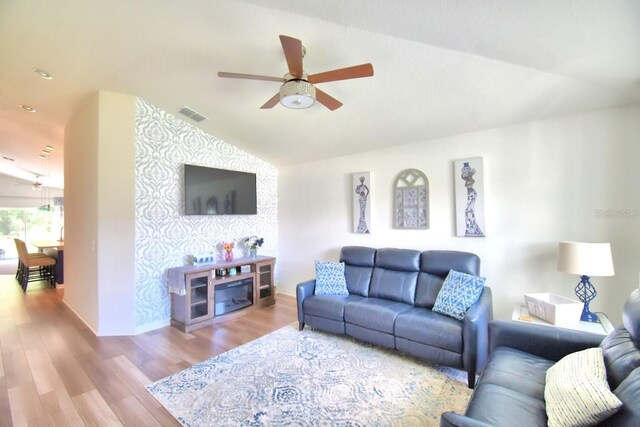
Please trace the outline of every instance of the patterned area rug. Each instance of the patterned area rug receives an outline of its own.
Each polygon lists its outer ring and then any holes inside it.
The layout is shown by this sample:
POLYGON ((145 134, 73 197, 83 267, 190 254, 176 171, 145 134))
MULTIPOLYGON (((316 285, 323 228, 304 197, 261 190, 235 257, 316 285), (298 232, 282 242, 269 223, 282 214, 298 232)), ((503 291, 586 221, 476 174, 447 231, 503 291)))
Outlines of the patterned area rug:
POLYGON ((310 426, 314 425, 351 426, 438 425, 440 414, 448 410, 463 412, 471 394, 465 382, 450 377, 452 370, 432 366, 397 352, 357 342, 347 337, 328 334, 307 328, 300 333, 295 326, 291 325, 272 333, 147 386, 147 390, 184 426, 310 426))

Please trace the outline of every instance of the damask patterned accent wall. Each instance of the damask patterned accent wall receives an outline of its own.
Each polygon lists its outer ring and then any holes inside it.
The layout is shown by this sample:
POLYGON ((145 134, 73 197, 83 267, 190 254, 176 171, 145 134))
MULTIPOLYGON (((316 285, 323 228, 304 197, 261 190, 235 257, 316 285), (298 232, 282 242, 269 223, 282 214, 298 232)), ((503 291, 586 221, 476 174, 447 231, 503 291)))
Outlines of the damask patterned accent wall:
MULTIPOLYGON (((275 256, 277 251, 278 222, 277 217, 278 198, 277 189, 278 172, 275 167, 229 144, 138 98, 136 106, 136 209, 135 242, 136 330, 141 331, 161 326, 170 320, 170 300, 165 277, 167 268, 188 264, 188 254, 199 254, 214 251, 220 242, 255 235, 264 238, 265 242, 259 254, 275 256), (184 216, 184 167, 184 163, 257 173, 257 215, 235 216, 184 216)), ((242 249, 236 248, 236 256, 242 256, 242 249)))

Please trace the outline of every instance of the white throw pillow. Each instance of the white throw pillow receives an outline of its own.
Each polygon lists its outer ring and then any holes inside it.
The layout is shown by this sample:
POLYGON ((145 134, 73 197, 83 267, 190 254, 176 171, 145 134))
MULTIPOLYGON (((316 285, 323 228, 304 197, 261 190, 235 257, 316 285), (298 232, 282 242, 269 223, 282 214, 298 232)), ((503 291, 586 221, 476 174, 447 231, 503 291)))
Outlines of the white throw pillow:
POLYGON ((570 426, 574 427, 595 425, 617 412, 623 404, 611 391, 607 382, 605 365, 601 348, 591 348, 586 350, 570 354, 559 361, 547 370, 545 390, 544 394, 549 427, 570 426))

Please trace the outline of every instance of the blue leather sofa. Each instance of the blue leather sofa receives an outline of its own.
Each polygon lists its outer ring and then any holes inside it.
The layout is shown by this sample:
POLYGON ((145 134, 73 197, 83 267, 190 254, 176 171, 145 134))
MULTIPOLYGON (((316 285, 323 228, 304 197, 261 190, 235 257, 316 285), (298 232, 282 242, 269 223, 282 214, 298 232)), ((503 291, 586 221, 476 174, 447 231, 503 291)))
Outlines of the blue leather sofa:
POLYGON ((377 249, 365 247, 349 246, 341 249, 340 259, 345 265, 345 274, 349 296, 314 296, 315 279, 297 285, 297 298, 298 318, 300 330, 307 324, 315 328, 338 334, 347 334, 360 340, 401 351, 433 363, 466 370, 470 389, 474 387, 476 374, 485 364, 488 354, 488 324, 493 315, 491 289, 485 286, 481 298, 468 310, 463 322, 430 310, 450 269, 474 275, 479 275, 480 258, 470 253, 451 251, 421 251, 405 249, 377 249))
POLYGON ((472 396, 464 416, 450 412, 442 414, 440 427, 463 426, 467 427, 508 426, 547 426, 544 393, 546 372, 554 363, 570 353, 598 346, 602 347, 609 386, 613 392, 623 403, 621 410, 598 425, 605 426, 640 426, 640 290, 635 290, 626 301, 623 311, 623 324, 604 338, 597 335, 538 325, 529 325, 515 322, 497 321, 490 322, 490 356, 472 396))

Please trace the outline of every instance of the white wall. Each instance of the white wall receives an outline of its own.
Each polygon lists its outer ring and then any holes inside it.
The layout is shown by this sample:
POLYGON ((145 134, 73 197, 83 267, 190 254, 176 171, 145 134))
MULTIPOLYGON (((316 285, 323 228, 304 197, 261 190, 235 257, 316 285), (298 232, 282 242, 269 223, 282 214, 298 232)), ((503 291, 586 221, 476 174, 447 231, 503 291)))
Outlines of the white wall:
POLYGON ((328 160, 281 168, 279 190, 280 258, 280 291, 293 294, 296 283, 314 276, 313 259, 336 259, 343 245, 460 250, 478 253, 482 260, 482 270, 494 292, 494 313, 497 318, 509 318, 514 304, 523 301, 522 294, 532 292, 551 292, 574 297, 573 288, 580 278, 555 271, 557 242, 561 240, 609 241, 612 245, 616 277, 591 279, 600 294, 591 305, 592 311, 606 311, 614 324, 620 323, 622 305, 630 291, 637 286, 640 267, 640 192, 637 187, 637 164, 640 159, 640 105, 627 108, 605 110, 462 135, 328 160), (476 156, 484 157, 486 204, 486 238, 455 237, 453 160, 476 156), (408 168, 417 168, 426 174, 430 182, 430 230, 392 230, 392 186, 397 173, 408 168), (352 203, 351 172, 371 171, 372 222, 370 235, 352 234, 352 203), (598 211, 612 214, 604 218, 598 211))
MULTIPOLYGON (((255 157, 142 100, 138 100, 136 107, 136 222, 135 226, 136 290, 136 332, 142 332, 170 324, 170 296, 167 289, 166 272, 168 268, 185 265, 190 262, 189 255, 215 252, 222 241, 240 240, 253 234, 266 240, 259 254, 276 256, 278 245, 278 196, 277 191, 278 171, 274 166, 255 157), (195 215, 185 215, 184 186, 184 163, 255 173, 257 190, 257 215, 223 215, 217 216, 195 215)), ((236 247, 235 256, 243 256, 242 248, 236 247)), ((221 197, 221 208, 224 201, 221 197)))
POLYGON ((97 226, 98 230, 97 251, 98 255, 99 317, 99 335, 132 335, 135 330, 135 246, 135 131, 136 98, 132 96, 100 91, 98 166, 98 217, 97 226))
POLYGON ((98 335, 133 335, 135 323, 134 264, 134 244, 135 198, 134 191, 135 97, 101 91, 93 95, 78 111, 65 129, 65 302, 98 335))
POLYGON ((97 239, 97 175, 95 171, 97 166, 99 107, 99 98, 97 93, 80 107, 65 129, 65 172, 64 176, 65 184, 65 286, 64 301, 95 333, 98 329, 97 253, 94 246, 97 239))

